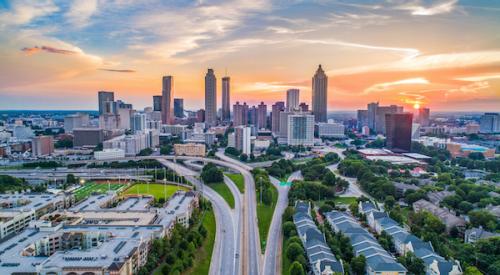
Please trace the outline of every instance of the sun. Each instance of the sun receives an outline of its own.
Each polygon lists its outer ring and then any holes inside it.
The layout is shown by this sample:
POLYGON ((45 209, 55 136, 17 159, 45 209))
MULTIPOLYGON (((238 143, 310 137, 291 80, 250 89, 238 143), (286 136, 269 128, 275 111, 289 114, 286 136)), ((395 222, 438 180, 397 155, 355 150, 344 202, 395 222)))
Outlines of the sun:
POLYGON ((419 103, 415 103, 413 107, 415 108, 413 109, 419 109, 420 108, 420 104, 419 103))

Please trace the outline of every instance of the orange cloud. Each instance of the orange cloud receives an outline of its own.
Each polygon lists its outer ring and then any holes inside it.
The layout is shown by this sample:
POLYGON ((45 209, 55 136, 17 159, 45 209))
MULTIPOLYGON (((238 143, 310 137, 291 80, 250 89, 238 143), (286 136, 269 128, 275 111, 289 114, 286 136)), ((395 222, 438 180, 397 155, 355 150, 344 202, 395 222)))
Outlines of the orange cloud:
POLYGON ((112 69, 100 68, 99 70, 111 72, 126 73, 134 73, 137 71, 130 69, 112 69))
POLYGON ((48 46, 43 46, 41 47, 36 46, 29 48, 30 47, 26 47, 20 50, 22 51, 28 55, 30 55, 38 53, 42 51, 49 52, 47 53, 52 53, 68 55, 78 54, 78 52, 76 51, 61 49, 56 48, 48 46))

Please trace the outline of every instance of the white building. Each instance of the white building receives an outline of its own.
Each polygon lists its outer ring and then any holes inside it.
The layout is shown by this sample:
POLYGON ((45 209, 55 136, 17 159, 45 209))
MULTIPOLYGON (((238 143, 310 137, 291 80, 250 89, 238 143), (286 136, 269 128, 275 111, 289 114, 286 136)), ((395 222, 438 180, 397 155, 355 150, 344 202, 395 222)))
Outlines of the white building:
POLYGON ((89 115, 85 113, 78 113, 76 114, 69 115, 65 117, 64 118, 64 129, 66 133, 72 132, 74 128, 80 128, 87 127, 89 124, 89 115))
POLYGON ((288 91, 287 89, 286 106, 287 110, 289 111, 293 111, 298 109, 299 105, 299 96, 300 92, 299 89, 289 89, 288 91))
POLYGON ((29 127, 24 126, 20 125, 16 125, 13 129, 13 137, 14 137, 21 140, 31 139, 30 138, 34 137, 34 134, 31 128, 29 127))
POLYGON ((287 144, 293 146, 303 145, 304 146, 314 146, 314 116, 306 113, 297 113, 288 116, 288 121, 287 125, 288 129, 287 134, 287 144))
POLYGON ((493 133, 500 132, 500 113, 486 113, 481 117, 480 124, 480 132, 483 133, 493 133))
POLYGON ((345 137, 344 133, 345 129, 344 125, 340 123, 336 123, 332 121, 327 122, 329 123, 318 123, 318 131, 319 137, 326 137, 341 138, 345 137))
POLYGON ((242 126, 237 126, 239 127, 235 127, 235 148, 239 150, 244 154, 250 155, 251 153, 251 129, 250 127, 242 126))
POLYGON ((98 151, 94 152, 94 158, 97 160, 107 160, 111 159, 124 158, 125 156, 125 151, 122 149, 114 148, 116 149, 105 149, 102 151, 98 151))
POLYGON ((130 122, 130 129, 135 132, 136 131, 142 131, 146 129, 146 115, 142 113, 136 113, 131 117, 130 122))

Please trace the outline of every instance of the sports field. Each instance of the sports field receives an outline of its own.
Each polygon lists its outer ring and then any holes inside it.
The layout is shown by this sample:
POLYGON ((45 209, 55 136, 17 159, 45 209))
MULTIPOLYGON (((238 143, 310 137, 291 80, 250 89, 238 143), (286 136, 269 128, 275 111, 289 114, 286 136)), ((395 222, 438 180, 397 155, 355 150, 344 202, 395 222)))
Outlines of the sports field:
POLYGON ((189 190, 186 188, 181 186, 171 185, 166 184, 166 188, 163 184, 156 184, 152 183, 152 184, 141 183, 139 184, 135 184, 130 187, 123 192, 123 194, 137 194, 150 195, 154 196, 156 200, 163 198, 166 200, 171 196, 178 190, 189 190))
POLYGON ((75 199, 78 201, 87 197, 94 193, 104 193, 108 191, 108 187, 111 191, 116 191, 126 186, 126 184, 114 183, 110 183, 108 186, 108 183, 103 183, 90 182, 86 183, 81 187, 77 189, 73 192, 75 196, 75 199))

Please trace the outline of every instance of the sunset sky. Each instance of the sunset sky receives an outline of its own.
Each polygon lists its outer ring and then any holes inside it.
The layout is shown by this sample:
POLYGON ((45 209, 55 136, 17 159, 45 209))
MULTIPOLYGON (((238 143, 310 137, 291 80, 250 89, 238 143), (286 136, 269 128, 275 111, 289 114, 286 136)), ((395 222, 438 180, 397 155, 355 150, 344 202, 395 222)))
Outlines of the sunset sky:
POLYGON ((184 98, 187 109, 203 108, 204 98, 204 78, 207 68, 213 68, 218 78, 218 94, 220 107, 220 80, 226 73, 231 77, 232 103, 238 100, 253 104, 264 100, 269 105, 278 100, 284 100, 285 91, 292 87, 301 89, 301 100, 310 103, 311 78, 320 63, 329 76, 328 111, 353 110, 365 107, 367 102, 378 101, 383 105, 399 104, 409 108, 416 103, 436 111, 500 111, 500 0, 444 0, 440 1, 366 0, 362 1, 334 0, 280 0, 276 1, 250 0, 189 1, 185 0, 86 0, 82 1, 54 0, 0 0, 0 109, 97 109, 97 90, 115 91, 115 97, 131 103, 138 109, 152 105, 152 95, 161 94, 161 75, 174 75, 174 97, 184 98))

